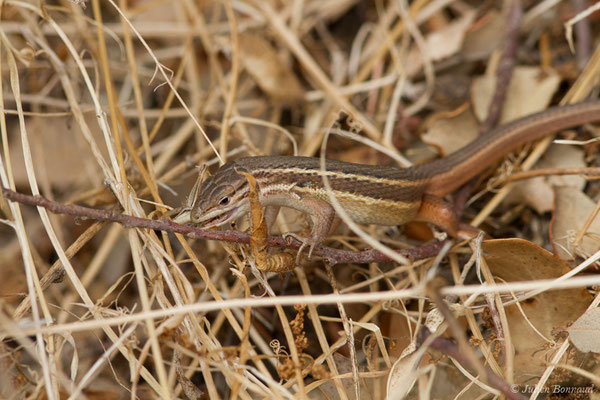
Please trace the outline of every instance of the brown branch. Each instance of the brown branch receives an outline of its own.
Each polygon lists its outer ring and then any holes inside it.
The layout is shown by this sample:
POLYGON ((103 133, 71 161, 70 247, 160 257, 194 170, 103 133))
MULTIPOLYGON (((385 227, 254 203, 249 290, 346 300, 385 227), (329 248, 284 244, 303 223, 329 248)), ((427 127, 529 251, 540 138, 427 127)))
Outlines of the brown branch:
MULTIPOLYGON (((519 27, 522 17, 521 0, 512 0, 506 19, 506 25, 504 41, 496 76, 496 86, 488 109, 488 113, 486 118, 479 127, 479 136, 484 135, 495 127, 500 119, 504 103, 513 73, 515 62, 519 31, 519 27)), ((462 187, 455 197, 455 211, 459 217, 463 211, 476 179, 472 179, 471 181, 462 187)))
MULTIPOLYGON (((575 44, 576 49, 575 51, 575 55, 579 71, 583 71, 589 59, 590 59, 593 48, 593 43, 589 18, 585 18, 574 25, 576 39, 575 44)), ((586 0, 572 0, 574 14, 578 14, 586 10, 586 0)))
POLYGON ((495 296, 489 293, 484 296, 485 300, 488 305, 488 309, 494 328, 496 332, 496 339, 500 346, 500 353, 498 356, 499 360, 501 356, 505 363, 508 356, 506 349, 506 337, 503 325, 501 319, 499 311, 495 301, 495 296))
POLYGON ((522 15, 522 12, 520 0, 513 0, 510 5, 510 8, 506 18, 506 27, 504 45, 498 67, 497 72, 496 88, 489 107, 487 117, 480 127, 479 131, 480 135, 487 133, 498 123, 512 76, 515 62, 516 52, 518 41, 519 27, 522 15))
POLYGON ((599 179, 600 177, 600 168, 594 167, 590 167, 588 168, 554 168, 525 171, 518 172, 506 177, 501 177, 493 182, 493 186, 500 186, 511 182, 529 179, 537 177, 546 176, 571 175, 580 175, 585 178, 590 180, 599 179))
MULTIPOLYGON (((182 234, 195 239, 201 239, 216 240, 239 243, 249 243, 249 234, 233 230, 222 231, 198 228, 187 225, 182 225, 166 219, 154 220, 136 217, 114 212, 71 204, 64 204, 49 200, 42 196, 27 195, 2 188, 2 193, 5 198, 22 204, 44 208, 54 213, 74 216, 78 218, 118 223, 127 228, 149 229, 182 234)), ((321 246, 317 246, 313 253, 325 259, 329 264, 348 263, 363 263, 391 261, 391 259, 380 252, 374 249, 356 252, 321 246)), ((413 249, 399 250, 398 253, 411 259, 416 260, 435 256, 446 242, 436 242, 413 249)), ((302 243, 296 240, 289 242, 280 237, 268 236, 268 245, 274 247, 298 249, 302 243)))

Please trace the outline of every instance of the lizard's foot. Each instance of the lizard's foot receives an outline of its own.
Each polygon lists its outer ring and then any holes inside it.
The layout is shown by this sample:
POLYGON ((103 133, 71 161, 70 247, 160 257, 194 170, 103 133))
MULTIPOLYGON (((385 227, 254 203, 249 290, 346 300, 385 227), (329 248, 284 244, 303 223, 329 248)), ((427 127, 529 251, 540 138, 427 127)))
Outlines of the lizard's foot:
POLYGON ((308 255, 308 259, 311 259, 314 248, 321 242, 318 238, 312 236, 310 237, 306 237, 293 233, 286 233, 281 236, 286 240, 290 237, 300 242, 301 242, 297 255, 296 260, 296 264, 298 265, 300 264, 301 254, 307 246, 309 248, 308 255))

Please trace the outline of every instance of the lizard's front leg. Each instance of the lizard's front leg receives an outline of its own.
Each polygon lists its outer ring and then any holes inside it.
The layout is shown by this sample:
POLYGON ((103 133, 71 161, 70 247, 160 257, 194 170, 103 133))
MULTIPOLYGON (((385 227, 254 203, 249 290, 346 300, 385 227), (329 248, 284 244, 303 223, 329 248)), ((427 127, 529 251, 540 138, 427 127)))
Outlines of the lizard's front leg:
POLYGON ((270 232, 276 221, 280 208, 279 206, 268 206, 270 207, 265 207, 264 215, 268 231, 270 232))
POLYGON ((307 237, 293 233, 287 233, 282 236, 287 237, 292 237, 302 243, 298 251, 296 262, 299 263, 302 251, 308 246, 309 248, 308 257, 310 258, 315 247, 324 241, 329 232, 335 217, 335 211, 330 204, 322 200, 307 196, 301 196, 299 200, 288 206, 311 216, 313 221, 313 226, 310 235, 307 237))

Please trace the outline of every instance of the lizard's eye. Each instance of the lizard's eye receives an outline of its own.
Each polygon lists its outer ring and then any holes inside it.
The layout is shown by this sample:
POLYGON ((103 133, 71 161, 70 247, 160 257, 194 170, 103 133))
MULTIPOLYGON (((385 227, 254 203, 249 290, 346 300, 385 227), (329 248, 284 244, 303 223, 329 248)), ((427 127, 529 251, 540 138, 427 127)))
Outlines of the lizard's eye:
POLYGON ((224 197, 220 200, 219 204, 223 206, 227 205, 229 202, 229 197, 224 197))

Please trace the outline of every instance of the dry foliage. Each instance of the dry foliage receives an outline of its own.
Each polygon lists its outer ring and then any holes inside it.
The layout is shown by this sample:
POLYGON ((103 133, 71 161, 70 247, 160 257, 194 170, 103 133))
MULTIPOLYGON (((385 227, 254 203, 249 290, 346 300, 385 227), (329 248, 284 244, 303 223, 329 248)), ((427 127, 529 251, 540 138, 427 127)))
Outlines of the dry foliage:
MULTIPOLYGON (((188 239, 182 236, 55 215, 0 199, 0 398, 96 399, 241 398, 381 399, 386 398, 472 398, 489 393, 534 398, 557 387, 563 391, 600 387, 596 314, 590 314, 568 330, 571 323, 598 304, 596 267, 600 248, 597 215, 600 185, 573 175, 547 182, 543 169, 596 166, 598 142, 588 141, 576 151, 556 152, 540 165, 536 183, 520 185, 517 194, 503 203, 514 183, 497 188, 481 179, 462 219, 484 227, 491 236, 521 239, 464 243, 445 247, 438 258, 409 262, 328 265, 316 258, 287 273, 295 255, 267 253, 263 212, 255 202, 254 247, 188 239), (551 225, 549 213, 540 214, 553 206, 556 217, 551 225)), ((0 177, 2 186, 68 203, 78 203, 140 217, 159 217, 184 203, 202 165, 214 166, 241 155, 278 154, 317 155, 325 137, 328 158, 390 166, 424 162, 457 149, 476 136, 495 106, 499 123, 541 110, 557 100, 577 103, 593 92, 600 67, 600 50, 591 48, 599 34, 594 13, 578 24, 575 56, 568 50, 563 23, 577 13, 570 2, 524 1, 522 20, 514 13, 519 2, 358 0, 124 1, 5 1, 0 2, 0 131, 2 138, 0 177), (507 59, 515 64, 510 84, 504 74, 507 59)), ((429 228, 413 224, 405 229, 374 227, 365 230, 375 242, 396 249, 417 246, 433 236, 429 228)), ((513 155, 497 169, 497 178, 532 168, 549 143, 549 139, 513 155)), ((350 251, 372 247, 341 223, 325 245, 350 251)), ((288 210, 281 214, 271 234, 306 229, 306 219, 288 210)), ((599 133, 592 127, 580 136, 585 140, 599 133)))

